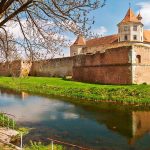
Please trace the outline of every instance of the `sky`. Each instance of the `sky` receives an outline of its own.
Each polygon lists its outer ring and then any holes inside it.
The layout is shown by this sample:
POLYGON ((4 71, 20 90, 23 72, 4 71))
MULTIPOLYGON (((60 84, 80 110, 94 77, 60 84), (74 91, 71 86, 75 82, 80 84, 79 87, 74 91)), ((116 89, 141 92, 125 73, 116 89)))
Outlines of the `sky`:
MULTIPOLYGON (((136 15, 140 12, 143 18, 142 23, 143 21, 144 27, 145 29, 149 29, 150 31, 150 0, 106 0, 106 5, 103 7, 93 11, 90 13, 90 17, 92 17, 94 16, 95 23, 92 27, 91 31, 100 35, 105 36, 118 33, 117 32, 117 25, 125 16, 129 8, 129 3, 131 7, 131 8, 134 12, 136 15)), ((71 35, 67 38, 70 38, 71 41, 74 42, 76 38, 74 35, 71 35)), ((65 56, 69 56, 69 48, 65 50, 64 49, 65 56)))
POLYGON ((135 13, 136 14, 140 13, 138 12, 140 11, 143 18, 143 22, 145 26, 146 29, 150 29, 150 0, 106 0, 106 5, 102 8, 96 10, 90 13, 92 14, 89 15, 94 16, 95 16, 95 23, 93 26, 92 30, 95 31, 95 30, 103 33, 101 34, 104 35, 108 35, 112 34, 117 33, 117 24, 124 18, 126 14, 128 9, 129 9, 129 1, 131 4, 131 8, 135 13))
MULTIPOLYGON (((89 17, 93 18, 94 15, 95 20, 94 18, 95 23, 92 27, 91 31, 98 34, 99 35, 105 36, 107 35, 116 34, 117 32, 117 25, 125 16, 129 8, 129 3, 131 3, 131 7, 134 12, 135 12, 136 16, 139 12, 140 11, 143 18, 143 19, 144 28, 150 30, 150 0, 106 0, 106 5, 103 7, 96 10, 90 12, 89 17)), ((22 36, 21 30, 19 33, 19 26, 16 26, 8 29, 13 32, 14 36, 19 38, 23 37, 22 36)), ((66 34, 66 38, 70 40, 72 44, 76 39, 77 37, 72 34, 66 34)), ((69 47, 65 49, 64 50, 64 56, 70 56, 69 47)), ((100 0, 102 1, 104 0, 100 0)))

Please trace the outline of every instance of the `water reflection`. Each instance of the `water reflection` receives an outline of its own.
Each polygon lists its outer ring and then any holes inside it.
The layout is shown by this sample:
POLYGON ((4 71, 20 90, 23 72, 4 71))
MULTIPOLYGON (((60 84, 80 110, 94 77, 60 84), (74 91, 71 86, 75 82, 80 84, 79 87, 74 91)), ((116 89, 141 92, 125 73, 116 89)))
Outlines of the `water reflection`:
POLYGON ((78 105, 78 103, 74 104, 69 103, 52 98, 51 99, 37 96, 31 96, 24 92, 20 93, 12 93, 12 91, 1 90, 0 99, 0 110, 15 115, 18 122, 22 125, 34 128, 31 132, 25 139, 27 142, 31 139, 44 141, 48 137, 52 137, 61 140, 66 141, 77 144, 91 147, 95 149, 105 148, 120 149, 136 149, 143 150, 150 147, 150 134, 149 136, 150 128, 150 113, 149 109, 139 107, 125 106, 115 104, 105 103, 96 104, 91 106, 85 103, 78 105))
POLYGON ((136 141, 136 140, 145 135, 145 134, 150 132, 150 112, 142 111, 134 111, 136 112, 132 112, 132 137, 130 141, 130 144, 134 144, 136 141))

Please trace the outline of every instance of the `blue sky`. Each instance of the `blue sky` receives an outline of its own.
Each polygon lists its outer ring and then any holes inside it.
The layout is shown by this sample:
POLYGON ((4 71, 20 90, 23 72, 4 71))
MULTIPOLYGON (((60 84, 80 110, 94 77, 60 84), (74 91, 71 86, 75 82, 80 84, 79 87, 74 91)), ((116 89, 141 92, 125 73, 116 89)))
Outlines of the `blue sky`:
MULTIPOLYGON (((145 11, 147 11, 149 7, 149 12, 147 12, 147 15, 150 17, 150 0, 107 0, 106 3, 106 5, 102 8, 96 10, 90 13, 92 14, 89 15, 94 16, 95 16, 95 24, 94 24, 92 29, 95 30, 101 28, 99 27, 103 27, 108 31, 104 33, 107 34, 113 34, 117 32, 117 25, 124 17, 129 7, 129 2, 131 2, 131 7, 136 14, 141 10, 141 14, 144 15, 145 15, 145 11)), ((145 28, 148 28, 149 25, 149 30, 150 28, 150 22, 148 25, 146 22, 146 24, 145 28)), ((145 23, 145 16, 143 16, 143 20, 145 23)), ((150 18, 148 19, 150 20, 150 18)))
MULTIPOLYGON (((135 14, 138 14, 140 10, 143 20, 144 28, 150 30, 150 0, 106 0, 106 5, 103 7, 91 12, 90 15, 90 17, 95 17, 95 23, 96 24, 92 25, 92 31, 104 36, 114 34, 118 33, 117 32, 117 25, 125 16, 129 7, 129 2, 131 3, 131 7, 135 14)), ((72 42, 75 41, 76 37, 72 35, 69 37, 72 42)), ((65 56, 69 56, 69 48, 64 51, 65 56)))

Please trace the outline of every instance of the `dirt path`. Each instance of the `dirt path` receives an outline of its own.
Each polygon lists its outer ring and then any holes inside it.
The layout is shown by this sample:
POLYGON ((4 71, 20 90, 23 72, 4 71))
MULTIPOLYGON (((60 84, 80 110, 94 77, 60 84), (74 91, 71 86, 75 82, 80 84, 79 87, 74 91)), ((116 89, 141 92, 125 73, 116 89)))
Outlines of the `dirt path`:
POLYGON ((16 147, 11 144, 10 145, 11 138, 17 135, 18 133, 18 131, 10 129, 4 128, 0 128, 0 150, 18 150, 21 148, 16 147))
POLYGON ((15 149, 14 148, 14 147, 9 146, 2 143, 0 143, 0 150, 17 150, 15 149))

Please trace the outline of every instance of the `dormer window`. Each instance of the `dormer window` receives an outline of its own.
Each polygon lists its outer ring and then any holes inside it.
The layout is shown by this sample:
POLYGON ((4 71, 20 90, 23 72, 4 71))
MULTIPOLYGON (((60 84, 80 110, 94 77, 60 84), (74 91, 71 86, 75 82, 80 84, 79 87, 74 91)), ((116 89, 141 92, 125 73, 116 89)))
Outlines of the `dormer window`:
POLYGON ((134 25, 133 27, 133 31, 137 31, 137 25, 134 25))

